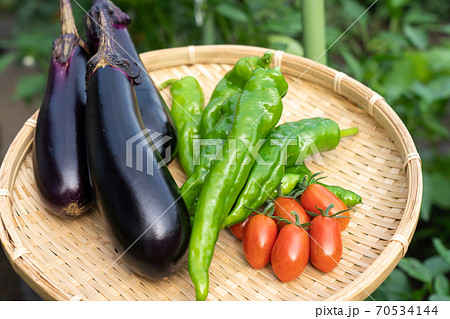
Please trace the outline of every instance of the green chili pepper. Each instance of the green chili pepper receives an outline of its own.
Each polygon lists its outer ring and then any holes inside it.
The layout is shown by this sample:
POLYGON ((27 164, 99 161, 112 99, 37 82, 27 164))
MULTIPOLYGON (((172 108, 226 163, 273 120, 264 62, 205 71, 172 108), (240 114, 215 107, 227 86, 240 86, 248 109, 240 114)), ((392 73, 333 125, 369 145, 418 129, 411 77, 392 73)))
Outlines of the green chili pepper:
POLYGON ((200 124, 204 103, 204 97, 203 92, 197 80, 191 76, 187 76, 179 80, 169 80, 160 85, 164 88, 171 84, 171 95, 173 100, 171 112, 174 122, 178 132, 178 155, 180 163, 184 170, 187 176, 190 176, 194 170, 194 165, 193 161, 194 155, 193 147, 194 139, 200 139, 200 124))
POLYGON ((281 181, 284 174, 285 167, 300 163, 309 155, 318 152, 334 149, 339 143, 341 137, 354 134, 358 131, 357 128, 353 128, 341 131, 336 123, 330 119, 318 118, 313 118, 283 124, 274 129, 269 135, 267 140, 264 144, 259 153, 262 160, 254 166, 246 184, 239 197, 232 211, 226 218, 222 227, 227 227, 245 220, 251 212, 247 207, 255 209, 259 207, 268 199, 271 192, 277 188, 281 181))
POLYGON ((250 78, 254 70, 258 68, 268 68, 272 62, 273 54, 272 52, 267 52, 261 57, 249 57, 241 58, 216 86, 213 92, 209 104, 205 107, 201 122, 200 129, 203 139, 209 133, 214 130, 214 128, 220 119, 221 111, 221 107, 226 100, 237 93, 241 93, 246 83, 250 78))
POLYGON ((210 169, 211 163, 216 154, 220 154, 223 143, 228 136, 233 125, 238 100, 245 85, 250 78, 254 70, 258 68, 268 68, 272 60, 273 53, 267 52, 261 57, 246 57, 239 60, 236 64, 217 85, 208 104, 205 108, 203 113, 200 127, 201 129, 201 136, 205 143, 211 142, 213 145, 206 145, 201 149, 199 161, 196 161, 194 171, 184 184, 181 189, 182 194, 190 215, 194 214, 197 201, 201 190, 210 169))
MULTIPOLYGON (((317 182, 327 188, 331 192, 344 202, 347 207, 353 207, 362 202, 361 196, 350 190, 345 189, 339 186, 332 186, 325 184, 321 182, 317 182)), ((295 165, 286 167, 282 182, 285 178, 285 176, 289 176, 291 175, 298 176, 299 182, 302 183, 303 179, 306 178, 308 179, 312 177, 311 171, 307 168, 304 163, 301 165, 295 165)), ((288 194, 292 192, 296 187, 290 188, 291 184, 290 184, 285 187, 289 187, 290 191, 283 191, 282 194, 283 196, 288 194)), ((290 177, 290 181, 294 179, 294 177, 290 177)))
MULTIPOLYGON (((289 195, 305 178, 307 179, 311 178, 312 174, 304 163, 301 165, 297 165, 286 167, 285 172, 281 182, 281 196, 289 195)), ((327 188, 331 192, 337 196, 348 207, 353 207, 363 202, 361 196, 350 190, 345 189, 339 186, 333 186, 318 182, 320 184, 327 188)), ((273 198, 279 197, 278 190, 272 192, 270 197, 273 198)))
POLYGON ((285 168, 285 174, 295 174, 299 175, 300 179, 299 181, 302 182, 305 177, 309 179, 312 175, 311 171, 309 169, 304 162, 300 165, 295 165, 289 166, 285 168))
POLYGON ((358 204, 362 203, 362 199, 361 196, 350 190, 348 190, 338 186, 332 186, 321 183, 319 183, 329 190, 331 192, 337 196, 347 207, 352 207, 357 205, 358 204))
POLYGON ((300 181, 300 175, 296 174, 285 173, 282 178, 280 185, 281 189, 281 195, 279 195, 279 190, 277 189, 273 190, 270 195, 269 198, 275 198, 280 196, 284 196, 292 192, 300 181))
POLYGON ((213 160, 219 152, 220 154, 224 142, 228 136, 232 128, 235 116, 236 108, 240 96, 240 92, 227 99, 221 108, 222 108, 221 116, 215 126, 213 131, 209 131, 202 140, 202 143, 206 143, 200 152, 200 159, 196 160, 195 164, 195 168, 193 172, 183 185, 181 191, 189 213, 191 216, 195 213, 195 209, 198 198, 203 185, 208 174, 213 160))
POLYGON ((190 243, 188 264, 190 275, 195 286, 197 300, 205 300, 208 294, 209 284, 209 268, 218 236, 224 219, 244 186, 255 160, 251 154, 258 150, 258 142, 266 137, 281 117, 282 109, 281 99, 286 93, 288 86, 283 76, 278 70, 259 68, 254 71, 252 76, 246 84, 238 103, 235 120, 231 131, 223 147, 223 159, 214 161, 199 196, 193 226, 190 243))

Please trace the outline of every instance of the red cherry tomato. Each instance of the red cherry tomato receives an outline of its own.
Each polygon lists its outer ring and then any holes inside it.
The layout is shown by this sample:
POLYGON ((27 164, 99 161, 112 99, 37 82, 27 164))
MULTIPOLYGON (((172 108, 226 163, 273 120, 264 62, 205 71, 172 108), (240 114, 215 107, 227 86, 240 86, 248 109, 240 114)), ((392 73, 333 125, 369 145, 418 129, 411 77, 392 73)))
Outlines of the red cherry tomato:
MULTIPOLYGON (((295 217, 290 212, 295 211, 298 215, 300 224, 309 223, 311 219, 309 215, 305 211, 301 205, 295 200, 291 198, 281 197, 277 197, 274 202, 275 211, 274 212, 274 216, 282 217, 294 223, 295 223, 295 217)), ((286 225, 286 222, 280 221, 277 226, 279 231, 286 225)))
POLYGON ((251 215, 248 217, 242 222, 239 223, 229 227, 231 231, 235 237, 241 240, 243 239, 244 234, 249 222, 253 215, 251 215))
MULTIPOLYGON (((339 212, 347 209, 347 206, 335 195, 323 186, 319 184, 315 183, 308 186, 300 198, 301 205, 303 206, 305 210, 320 214, 320 211, 316 207, 316 206, 324 211, 330 204, 334 204, 334 207, 330 210, 329 214, 332 215, 339 212)), ((345 230, 349 224, 350 218, 350 212, 346 211, 338 216, 348 216, 341 218, 337 218, 341 231, 345 230)))
POLYGON ((277 236, 277 225, 273 219, 265 215, 257 215, 252 217, 245 231, 243 239, 243 250, 246 259, 253 268, 258 269, 267 265, 270 261, 272 249, 277 236))
POLYGON ((309 250, 310 242, 308 232, 304 229, 298 226, 291 224, 287 224, 280 232, 273 247, 271 257, 271 262, 274 273, 282 282, 288 282, 297 278, 304 271, 309 259, 309 250))
POLYGON ((342 246, 342 241, 340 227, 337 219, 329 217, 319 216, 314 218, 310 227, 310 261, 316 268, 324 272, 328 272, 334 269, 341 259, 343 247, 342 246))

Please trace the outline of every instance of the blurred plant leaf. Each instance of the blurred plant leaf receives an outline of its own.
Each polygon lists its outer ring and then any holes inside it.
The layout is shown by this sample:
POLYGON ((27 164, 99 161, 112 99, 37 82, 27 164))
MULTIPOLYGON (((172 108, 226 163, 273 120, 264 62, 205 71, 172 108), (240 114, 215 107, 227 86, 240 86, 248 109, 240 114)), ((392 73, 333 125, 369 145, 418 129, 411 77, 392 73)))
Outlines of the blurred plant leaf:
POLYGON ((403 31, 408 39, 415 47, 421 50, 425 49, 427 47, 428 43, 428 37, 425 31, 421 29, 408 25, 404 25, 403 31))
POLYGON ((344 59, 349 69, 350 73, 350 75, 357 79, 358 80, 362 80, 365 72, 364 68, 360 61, 353 56, 347 49, 343 49, 341 52, 342 56, 344 59))
POLYGON ((0 57, 0 73, 5 69, 12 63, 17 59, 17 54, 13 52, 5 54, 1 56, 0 57))
POLYGON ((423 195, 422 199, 421 212, 420 216, 423 221, 428 222, 430 219, 432 204, 433 185, 432 180, 429 174, 425 171, 423 173, 423 195))
POLYGON ((446 295, 443 295, 433 294, 429 296, 429 301, 450 301, 450 296, 446 295))
POLYGON ((247 14, 238 7, 237 6, 233 6, 225 2, 221 2, 216 8, 216 12, 221 15, 233 21, 245 23, 249 23, 249 18, 247 14))
POLYGON ((16 90, 12 97, 13 101, 16 101, 22 99, 28 102, 37 95, 43 94, 45 90, 47 78, 45 74, 37 74, 21 78, 17 83, 16 90))
POLYGON ((394 52, 400 52, 408 47, 408 43, 404 36, 401 35, 401 34, 384 31, 380 31, 377 35, 370 40, 367 46, 368 50, 377 53, 383 53, 387 51, 394 52))
POLYGON ((371 296, 376 300, 392 300, 405 301, 411 299, 411 287, 408 278, 404 272, 398 269, 394 269, 387 279, 383 283, 371 296))
POLYGON ((289 10, 283 18, 283 19, 276 18, 268 21, 264 24, 264 29, 268 31, 274 32, 286 35, 293 36, 297 35, 302 29, 301 19, 301 15, 299 11, 289 10))
POLYGON ((438 238, 433 238, 433 245, 436 250, 441 258, 448 264, 450 265, 450 252, 445 246, 442 242, 442 240, 438 238))
POLYGON ((388 0, 388 5, 391 7, 396 8, 400 8, 406 5, 407 3, 408 5, 409 0, 388 0))
POLYGON ((414 301, 419 301, 423 300, 426 295, 428 291, 426 287, 422 287, 421 289, 416 289, 411 292, 411 300, 414 301))
POLYGON ((399 98, 405 92, 409 90, 413 83, 415 77, 413 63, 408 59, 399 59, 394 61, 391 69, 385 75, 383 83, 383 86, 385 89, 386 98, 389 100, 395 100, 399 98))
POLYGON ((433 13, 425 12, 422 10, 416 9, 412 9, 408 11, 407 12, 403 20, 404 23, 411 24, 428 24, 435 23, 439 21, 439 17, 435 14, 433 13))
POLYGON ((270 36, 269 37, 269 45, 270 47, 278 50, 282 50, 288 53, 294 54, 299 56, 303 56, 304 53, 302 45, 296 40, 290 37, 282 35, 272 35, 270 36))
MULTIPOLYGON (((443 175, 438 172, 437 172, 432 175, 433 187, 433 203, 434 203, 440 207, 445 209, 449 209, 450 207, 450 202, 449 189, 448 178, 444 175, 443 175)), ((450 256, 449 259, 450 261, 450 256)))
MULTIPOLYGON (((448 139, 450 138, 450 133, 448 128, 441 123, 441 119, 436 116, 428 116, 424 120, 424 124, 427 129, 434 135, 430 140, 435 139, 436 136, 443 138, 448 139)), ((445 188, 441 190, 440 189, 437 193, 433 193, 433 202, 444 208, 448 208, 450 204, 450 197, 440 197, 443 195, 443 191, 447 189, 445 188)), ((447 178, 441 174, 438 178, 438 183, 443 186, 442 180, 447 178)), ((447 192, 448 195, 448 189, 447 192)))
POLYGON ((429 66, 431 71, 434 73, 450 72, 450 48, 440 47, 435 47, 428 51, 426 55, 427 63, 429 66))
POLYGON ((424 267, 426 268, 432 273, 436 275, 443 274, 450 272, 450 263, 445 262, 440 256, 434 256, 427 258, 423 263, 424 267))
POLYGON ((448 295, 449 291, 449 281, 445 275, 441 274, 440 274, 436 276, 434 282, 434 287, 433 287, 436 294, 441 295, 448 295))
MULTIPOLYGON (((350 0, 346 0, 348 1, 343 1, 341 2, 343 11, 344 11, 347 16, 353 21, 354 21, 361 16, 360 15, 368 8, 361 4, 356 1, 350 0)), ((364 15, 358 20, 358 24, 367 25, 367 24, 369 20, 369 15, 364 15)))
POLYGON ((424 267, 422 263, 418 260, 414 258, 410 257, 405 257, 407 258, 404 258, 399 262, 398 266, 410 276, 422 282, 427 283, 431 283, 433 275, 428 269, 424 267))

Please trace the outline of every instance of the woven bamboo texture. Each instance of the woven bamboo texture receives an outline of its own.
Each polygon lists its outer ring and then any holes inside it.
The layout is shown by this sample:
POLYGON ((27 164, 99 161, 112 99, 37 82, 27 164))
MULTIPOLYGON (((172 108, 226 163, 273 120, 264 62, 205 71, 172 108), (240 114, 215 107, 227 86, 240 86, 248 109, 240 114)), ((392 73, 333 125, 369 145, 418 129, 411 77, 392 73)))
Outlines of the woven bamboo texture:
MULTIPOLYGON (((274 64, 279 65, 291 87, 283 101, 284 107, 281 123, 316 116, 328 117, 338 122, 341 128, 358 126, 360 131, 356 136, 345 138, 335 150, 308 159, 311 170, 325 172, 328 182, 353 190, 362 196, 364 202, 355 208, 348 228, 343 234, 344 253, 339 266, 327 275, 309 265, 298 279, 289 283, 280 283, 269 266, 257 271, 249 266, 244 258, 240 241, 234 238, 228 230, 221 231, 210 270, 210 300, 360 300, 368 298, 390 273, 404 254, 413 235, 418 219, 422 194, 422 177, 420 159, 410 135, 398 116, 381 97, 370 89, 346 75, 307 59, 276 51, 274 64)), ((35 184, 30 151, 36 122, 36 113, 23 127, 10 147, 1 167, 0 186, 0 236, 3 247, 14 268, 36 292, 46 299, 55 300, 195 300, 194 289, 185 264, 178 273, 170 279, 156 282, 147 280, 135 274, 120 260, 105 231, 100 214, 95 209, 76 219, 62 219, 52 214, 40 201, 35 184)), ((168 79, 191 75, 197 77, 208 99, 217 83, 240 57, 261 55, 266 49, 256 47, 223 45, 187 47, 155 51, 142 54, 142 59, 155 82, 160 83, 168 79)), ((169 167, 179 186, 184 182, 185 176, 178 162, 174 161, 169 167)), ((169 94, 163 92, 163 98, 171 105, 169 94)))

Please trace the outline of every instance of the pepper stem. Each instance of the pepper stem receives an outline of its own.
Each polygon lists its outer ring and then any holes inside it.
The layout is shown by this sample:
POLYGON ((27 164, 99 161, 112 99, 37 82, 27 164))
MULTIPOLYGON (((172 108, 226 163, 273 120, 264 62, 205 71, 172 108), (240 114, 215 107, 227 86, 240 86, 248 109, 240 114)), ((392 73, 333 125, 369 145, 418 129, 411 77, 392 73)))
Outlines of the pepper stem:
POLYGON ((346 137, 347 136, 351 136, 357 134, 359 131, 358 127, 353 127, 351 128, 340 130, 340 138, 346 137))
POLYGON ((167 80, 161 84, 159 85, 161 86, 159 86, 161 90, 162 90, 168 87, 169 86, 170 86, 176 81, 178 80, 176 79, 171 79, 167 80))
POLYGON ((75 22, 72 11, 72 7, 70 1, 71 0, 60 0, 60 11, 61 29, 61 33, 62 35, 71 34, 76 35, 74 36, 79 37, 76 27, 75 22))

